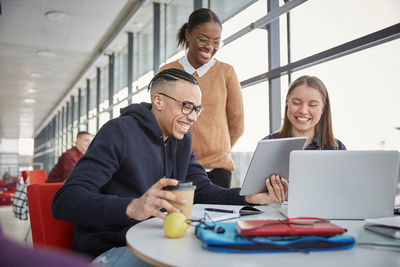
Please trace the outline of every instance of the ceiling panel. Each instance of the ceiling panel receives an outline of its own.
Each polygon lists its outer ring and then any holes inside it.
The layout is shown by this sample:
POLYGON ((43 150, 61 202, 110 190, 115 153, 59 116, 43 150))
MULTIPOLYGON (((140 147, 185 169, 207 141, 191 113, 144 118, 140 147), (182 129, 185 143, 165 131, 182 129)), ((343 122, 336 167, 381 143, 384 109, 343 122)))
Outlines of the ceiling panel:
POLYGON ((73 34, 83 34, 92 36, 96 36, 100 35, 104 33, 104 29, 108 27, 112 22, 112 19, 108 18, 101 17, 95 16, 90 16, 84 15, 86 16, 80 15, 82 16, 77 16, 74 21, 75 23, 73 30, 73 34))
POLYGON ((2 15, 4 26, 5 28, 12 27, 16 27, 24 29, 29 29, 33 30, 36 26, 40 16, 41 7, 34 7, 18 5, 10 5, 2 4, 2 15), (19 16, 15 16, 12 14, 19 14, 19 16), (24 18, 22 21, 21 17, 24 18))
MULTIPOLYGON (((44 10, 48 11, 57 10, 63 11, 68 13, 71 14, 80 13, 81 8, 86 0, 46 0, 45 3, 44 10)), ((105 2, 103 1, 98 1, 101 2, 105 2)))
POLYGON ((121 7, 125 5, 128 1, 126 0, 112 0, 113 4, 111 6, 108 2, 104 1, 90 0, 86 0, 83 4, 81 11, 81 14, 87 15, 98 16, 106 18, 114 19, 113 13, 114 14, 119 12, 121 7))
POLYGON ((81 34, 72 34, 68 39, 66 43, 64 48, 68 50, 80 51, 84 52, 88 52, 92 51, 95 47, 97 45, 92 43, 92 37, 87 35, 81 34))

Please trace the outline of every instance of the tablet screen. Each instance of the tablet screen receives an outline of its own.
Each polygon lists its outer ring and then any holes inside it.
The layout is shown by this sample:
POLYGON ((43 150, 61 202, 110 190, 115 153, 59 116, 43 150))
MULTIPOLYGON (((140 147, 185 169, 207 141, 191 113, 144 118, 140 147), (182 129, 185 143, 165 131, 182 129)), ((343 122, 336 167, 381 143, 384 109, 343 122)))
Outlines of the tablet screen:
POLYGON ((265 183, 265 179, 269 177, 273 174, 277 174, 284 178, 288 181, 289 165, 290 152, 294 150, 302 150, 307 138, 305 137, 294 137, 292 138, 283 138, 277 139, 261 140, 258 144, 250 162, 246 175, 241 188, 240 195, 246 195, 263 192, 267 191, 265 183))

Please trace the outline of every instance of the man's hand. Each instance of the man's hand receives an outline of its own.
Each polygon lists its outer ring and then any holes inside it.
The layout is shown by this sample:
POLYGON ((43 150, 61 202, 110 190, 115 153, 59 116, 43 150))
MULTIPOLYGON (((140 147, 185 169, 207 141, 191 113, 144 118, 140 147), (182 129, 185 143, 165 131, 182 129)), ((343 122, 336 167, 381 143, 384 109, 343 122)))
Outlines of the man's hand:
POLYGON ((259 204, 263 205, 275 203, 279 204, 283 202, 287 199, 288 191, 288 183, 284 178, 280 178, 279 175, 274 174, 269 178, 266 179, 266 186, 269 192, 263 193, 258 193, 245 196, 246 202, 253 204, 259 204))
POLYGON ((128 217, 136 220, 145 220, 151 216, 155 216, 163 219, 167 216, 159 210, 163 208, 170 212, 180 212, 180 210, 173 206, 170 202, 176 202, 182 205, 186 205, 186 201, 182 198, 166 190, 161 190, 165 186, 174 186, 178 184, 178 180, 166 178, 162 178, 145 192, 140 198, 134 199, 130 202, 126 209, 126 213, 128 217))

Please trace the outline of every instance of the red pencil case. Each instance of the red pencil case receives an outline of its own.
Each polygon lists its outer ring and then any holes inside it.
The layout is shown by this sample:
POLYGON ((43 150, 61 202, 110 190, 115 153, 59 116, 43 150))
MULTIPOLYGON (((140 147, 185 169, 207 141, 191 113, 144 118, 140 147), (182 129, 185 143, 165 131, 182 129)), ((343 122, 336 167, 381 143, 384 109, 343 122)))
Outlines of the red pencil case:
POLYGON ((330 236, 346 233, 346 229, 331 223, 330 221, 324 219, 311 217, 297 217, 281 220, 237 220, 235 229, 240 236, 302 236, 307 235, 330 236))

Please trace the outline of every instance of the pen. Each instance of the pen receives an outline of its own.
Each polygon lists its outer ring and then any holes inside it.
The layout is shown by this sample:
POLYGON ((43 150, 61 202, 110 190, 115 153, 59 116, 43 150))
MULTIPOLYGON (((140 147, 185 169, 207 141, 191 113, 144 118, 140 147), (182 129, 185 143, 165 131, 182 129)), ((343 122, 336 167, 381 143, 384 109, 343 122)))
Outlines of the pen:
POLYGON ((230 213, 234 213, 234 210, 216 209, 218 208, 205 208, 206 211, 215 212, 230 213))

